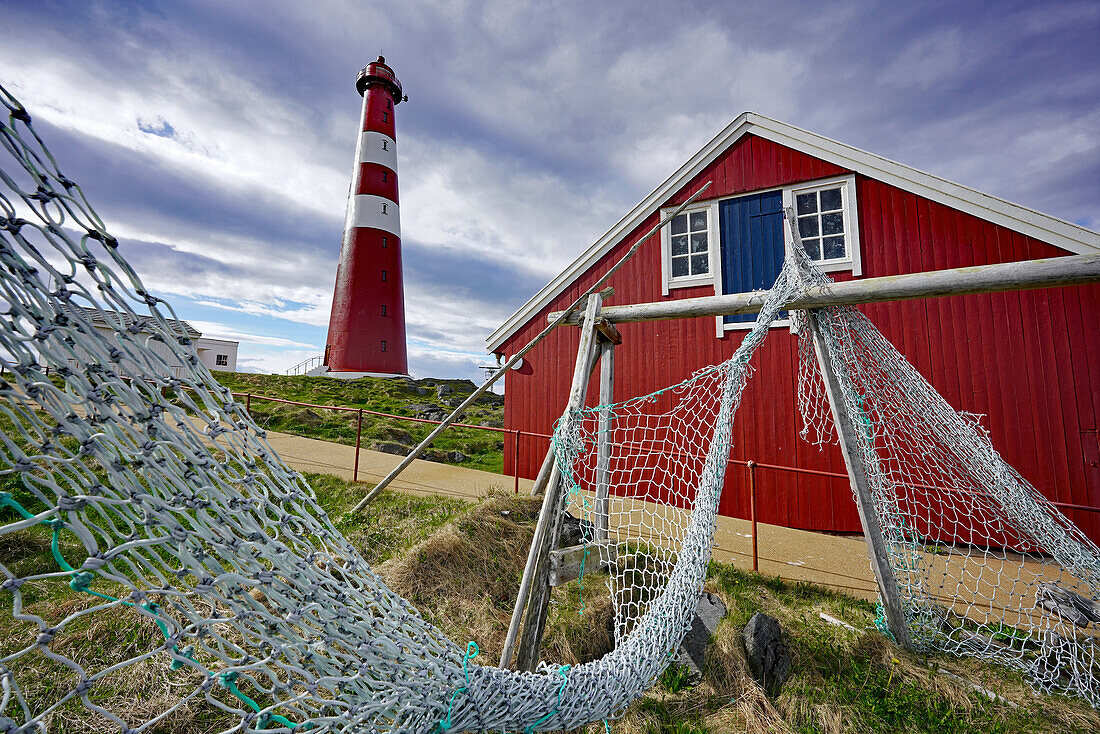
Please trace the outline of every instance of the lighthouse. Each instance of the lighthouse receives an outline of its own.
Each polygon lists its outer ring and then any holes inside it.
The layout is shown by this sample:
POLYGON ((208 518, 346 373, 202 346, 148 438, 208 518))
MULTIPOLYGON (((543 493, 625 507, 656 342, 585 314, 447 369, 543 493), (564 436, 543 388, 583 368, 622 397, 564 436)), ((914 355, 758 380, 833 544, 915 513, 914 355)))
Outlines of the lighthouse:
POLYGON ((359 72, 355 87, 363 98, 360 132, 357 145, 324 358, 330 376, 348 378, 370 375, 407 375, 407 363, 398 195, 395 107, 407 98, 392 68, 380 57, 359 72))

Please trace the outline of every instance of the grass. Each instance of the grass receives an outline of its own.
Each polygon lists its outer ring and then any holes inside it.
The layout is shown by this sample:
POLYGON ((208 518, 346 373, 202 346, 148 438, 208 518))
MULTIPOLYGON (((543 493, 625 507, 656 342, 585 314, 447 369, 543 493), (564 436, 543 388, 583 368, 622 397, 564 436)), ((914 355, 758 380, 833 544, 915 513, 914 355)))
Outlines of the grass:
MULTIPOLYGON (((607 726, 617 734, 714 734, 733 731, 766 732, 1080 732, 1100 730, 1098 714, 1078 699, 1034 695, 1019 675, 995 666, 944 656, 918 656, 901 650, 873 629, 874 605, 821 587, 747 573, 721 563, 711 563, 705 588, 720 597, 729 609, 708 649, 701 677, 694 679, 684 667, 670 665, 654 688, 607 726), (793 658, 792 675, 777 698, 768 698, 748 675, 739 631, 757 610, 779 619, 793 658), (821 611, 849 623, 856 633, 823 621, 821 611), (970 681, 996 693, 994 701, 968 686, 970 681)), ((322 508, 386 581, 461 646, 471 639, 483 649, 478 662, 492 665, 499 657, 540 501, 496 490, 473 506, 454 499, 383 492, 363 515, 346 513, 369 487, 323 475, 307 475, 322 508)), ((555 589, 543 645, 543 660, 576 665, 603 656, 613 645, 611 605, 600 574, 555 589)), ((150 620, 117 611, 81 616, 50 646, 93 671, 157 647, 164 640, 150 620)), ((139 721, 170 707, 200 679, 186 671, 170 671, 161 654, 118 672, 96 688, 96 702, 139 721)), ((17 576, 56 571, 45 526, 0 535, 0 561, 17 576)), ((68 589, 66 577, 24 585, 25 612, 53 623, 98 602, 68 589)), ((148 731, 171 734, 215 732, 239 722, 197 698, 148 731)), ((33 674, 32 706, 56 699, 75 684, 74 674, 36 652, 22 657, 17 669, 33 674)), ((51 731, 81 733, 113 730, 78 703, 68 703, 54 713, 51 731)), ((24 647, 37 627, 8 615, 0 615, 0 658, 24 647)), ((0 489, 33 504, 17 480, 0 479, 0 489)), ((62 551, 70 561, 78 560, 83 546, 62 535, 62 551)), ((577 732, 601 734, 605 725, 599 721, 577 732)), ((13 511, 0 509, 0 525, 15 519, 13 511)), ((0 600, 10 611, 11 594, 0 591, 0 600)))
MULTIPOLYGON (((462 400, 473 392, 475 385, 468 380, 377 378, 366 377, 354 380, 341 380, 333 378, 218 372, 216 378, 234 392, 274 397, 317 405, 331 405, 363 409, 410 417, 416 416, 408 405, 435 404, 448 414, 451 410, 443 401, 462 400), (436 394, 441 385, 452 391, 441 399, 436 394)), ((251 414, 261 428, 350 445, 355 445, 357 427, 356 414, 281 404, 255 399, 251 401, 251 414)), ((428 459, 499 473, 503 470, 504 434, 485 430, 453 428, 443 433, 424 456, 428 459), (456 461, 452 456, 457 450, 466 458, 456 461)), ((362 446, 389 448, 391 453, 408 453, 399 448, 415 446, 433 429, 434 425, 364 415, 362 427, 362 446)), ((503 399, 499 396, 487 394, 471 405, 461 423, 498 427, 503 424, 503 399)))

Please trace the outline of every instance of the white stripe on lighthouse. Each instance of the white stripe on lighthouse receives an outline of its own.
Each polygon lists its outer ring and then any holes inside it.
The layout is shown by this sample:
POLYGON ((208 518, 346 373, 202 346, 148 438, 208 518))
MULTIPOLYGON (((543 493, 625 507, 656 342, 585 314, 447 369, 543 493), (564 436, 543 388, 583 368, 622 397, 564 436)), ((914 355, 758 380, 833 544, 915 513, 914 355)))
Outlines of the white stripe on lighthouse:
POLYGON ((354 196, 345 229, 352 227, 367 227, 379 229, 390 233, 396 236, 400 237, 400 223, 399 206, 388 199, 376 195, 360 194, 354 196))
POLYGON ((395 140, 383 133, 375 131, 363 131, 361 135, 359 147, 359 162, 364 163, 374 163, 383 165, 397 172, 397 145, 395 140))

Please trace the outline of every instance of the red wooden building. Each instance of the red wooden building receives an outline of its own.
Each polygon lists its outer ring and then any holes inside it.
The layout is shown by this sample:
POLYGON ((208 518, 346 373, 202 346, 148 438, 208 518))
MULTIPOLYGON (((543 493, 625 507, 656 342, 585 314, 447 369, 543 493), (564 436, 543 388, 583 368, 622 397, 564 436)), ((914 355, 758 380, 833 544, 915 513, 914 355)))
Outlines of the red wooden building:
MULTIPOLYGON (((754 113, 743 113, 488 337, 489 351, 509 357, 546 326, 548 313, 568 306, 668 212, 711 181, 703 198, 646 243, 609 283, 616 289, 608 305, 688 298, 769 287, 783 258, 782 205, 794 206, 808 252, 838 281, 1100 251, 1099 234, 754 113)), ((995 448, 1043 494, 1056 503, 1094 540, 1100 539, 1100 504, 1100 286, 1077 287, 921 300, 860 307, 954 408, 984 415, 995 448)), ((845 473, 843 462, 835 446, 822 451, 800 439, 796 400, 797 338, 779 327, 765 341, 736 420, 732 460, 845 473)), ((700 368, 729 358, 753 317, 728 317, 622 324, 623 344, 616 349, 615 399, 620 401, 681 381, 700 368)), ((506 379, 505 426, 527 432, 550 433, 565 404, 579 341, 579 329, 562 326, 540 343, 506 379)), ((756 470, 759 520, 814 531, 860 531, 860 522, 847 480, 770 468, 756 470)), ((731 463, 721 506, 722 514, 747 518, 749 509, 745 467, 731 463)), ((548 443, 524 436, 517 451, 520 476, 535 476, 548 443)), ((504 469, 511 474, 516 460, 508 449, 504 469)))

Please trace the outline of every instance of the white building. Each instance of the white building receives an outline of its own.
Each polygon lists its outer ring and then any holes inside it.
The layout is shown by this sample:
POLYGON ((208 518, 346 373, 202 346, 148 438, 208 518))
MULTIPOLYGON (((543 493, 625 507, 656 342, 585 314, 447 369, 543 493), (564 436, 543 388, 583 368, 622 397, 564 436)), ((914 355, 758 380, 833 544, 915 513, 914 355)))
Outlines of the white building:
MULTIPOLYGON (((239 342, 228 340, 205 337, 196 329, 186 321, 168 319, 169 326, 175 331, 181 332, 191 339, 200 360, 211 371, 236 371, 239 342)), ((95 329, 105 336, 112 337, 119 328, 129 328, 133 323, 133 318, 128 314, 111 311, 101 312, 95 309, 83 308, 83 313, 95 329)), ((166 344, 153 340, 145 344, 165 361, 178 378, 182 374, 183 364, 166 344)), ((151 328, 145 327, 139 333, 153 334, 151 328)), ((77 360, 70 358, 71 367, 77 367, 77 360)))

